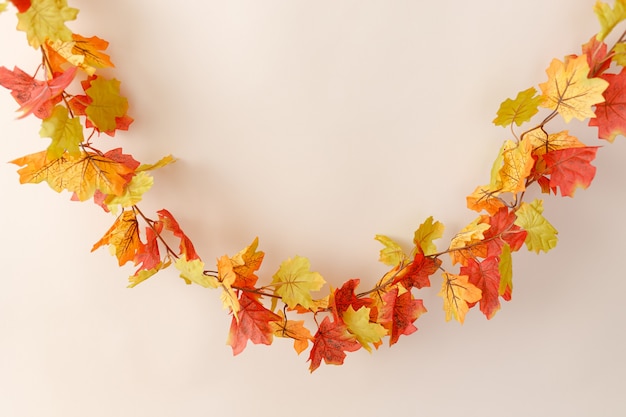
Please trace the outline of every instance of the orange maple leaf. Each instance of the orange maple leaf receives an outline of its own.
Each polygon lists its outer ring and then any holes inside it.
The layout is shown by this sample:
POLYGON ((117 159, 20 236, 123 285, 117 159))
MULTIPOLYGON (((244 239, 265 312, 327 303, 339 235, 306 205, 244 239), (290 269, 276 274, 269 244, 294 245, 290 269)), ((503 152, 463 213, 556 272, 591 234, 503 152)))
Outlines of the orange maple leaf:
POLYGON ((233 316, 229 333, 227 340, 227 344, 231 346, 233 351, 233 355, 237 355, 245 349, 248 340, 255 344, 261 344, 270 345, 273 339, 274 331, 270 324, 271 322, 282 321, 281 317, 266 308, 258 301, 243 291, 239 299, 240 309, 237 314, 238 319, 233 316))
POLYGON ((104 245, 111 245, 115 250, 115 255, 120 266, 124 265, 126 262, 133 261, 141 249, 143 245, 140 239, 138 224, 134 210, 126 210, 118 217, 112 226, 99 241, 94 244, 91 250, 92 252, 104 245))

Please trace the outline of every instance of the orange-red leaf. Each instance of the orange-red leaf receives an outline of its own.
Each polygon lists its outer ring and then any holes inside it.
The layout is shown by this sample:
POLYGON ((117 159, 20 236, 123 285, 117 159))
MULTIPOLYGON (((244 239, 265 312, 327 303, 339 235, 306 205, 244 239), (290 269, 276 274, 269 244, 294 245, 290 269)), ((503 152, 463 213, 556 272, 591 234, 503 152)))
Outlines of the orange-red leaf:
POLYGON ((389 346, 396 343, 401 335, 409 335, 418 330, 413 324, 422 314, 427 312, 421 299, 415 299, 409 290, 398 296, 399 291, 398 287, 396 287, 383 295, 384 305, 383 311, 381 315, 380 322, 389 332, 390 336, 389 346))
POLYGON ((117 258, 120 266, 135 259, 136 254, 140 251, 142 244, 140 239, 138 223, 135 214, 133 210, 126 210, 116 220, 113 225, 100 240, 93 245, 92 250, 93 251, 104 245, 112 245, 115 249, 115 255, 117 258))
POLYGON ((605 102, 597 104, 595 111, 596 117, 589 120, 589 126, 597 126, 599 129, 598 134, 599 138, 612 142, 618 134, 626 137, 626 68, 623 68, 619 74, 604 74, 600 77, 610 83, 604 94, 605 102))
POLYGON ((575 192, 578 187, 585 188, 589 186, 595 175, 596 169, 590 162, 594 160, 597 152, 597 147, 578 147, 576 148, 571 148, 555 150, 547 153, 543 156, 545 162, 550 176, 549 183, 551 188, 559 188, 562 196, 568 196, 573 197, 575 192))
POLYGON ((350 279, 343 284, 341 288, 334 290, 333 296, 335 312, 336 316, 341 316, 343 312, 345 312, 349 306, 352 306, 354 310, 359 310, 362 306, 370 307, 371 299, 367 298, 358 298, 354 292, 360 281, 359 279, 350 279))
POLYGON ((438 271, 438 269, 442 261, 436 258, 426 257, 421 253, 419 251, 415 256, 413 262, 401 273, 398 276, 393 282, 392 284, 401 283, 404 288, 409 289, 412 287, 419 289, 425 287, 429 287, 430 283, 429 276, 438 271))
POLYGON ((183 232, 178 223, 170 212, 165 209, 163 209, 157 212, 159 218, 159 222, 162 223, 166 230, 171 231, 174 235, 180 239, 179 249, 181 255, 185 255, 186 259, 190 261, 196 259, 200 259, 191 241, 184 232, 183 232))
MULTIPOLYGON (((460 274, 468 276, 468 281, 482 291, 482 295, 479 301, 481 312, 490 320, 500 308, 499 295, 500 280, 501 278, 499 270, 499 258, 492 256, 480 262, 470 258, 467 265, 460 268, 460 274)), ((475 303, 468 303, 468 307, 472 307, 475 303)))
POLYGON ((237 355, 245 349, 248 340, 255 344, 261 344, 270 345, 273 340, 273 330, 270 322, 280 321, 281 317, 267 309, 259 302, 244 292, 239 299, 240 310, 238 312, 238 319, 233 316, 227 342, 232 348, 233 355, 237 355))
POLYGON ((352 352, 358 350, 361 346, 354 336, 349 333, 346 326, 340 321, 330 321, 329 317, 325 317, 321 323, 314 337, 314 343, 309 356, 310 366, 309 368, 311 372, 315 371, 320 365, 322 360, 327 364, 339 365, 343 364, 347 352, 352 352))

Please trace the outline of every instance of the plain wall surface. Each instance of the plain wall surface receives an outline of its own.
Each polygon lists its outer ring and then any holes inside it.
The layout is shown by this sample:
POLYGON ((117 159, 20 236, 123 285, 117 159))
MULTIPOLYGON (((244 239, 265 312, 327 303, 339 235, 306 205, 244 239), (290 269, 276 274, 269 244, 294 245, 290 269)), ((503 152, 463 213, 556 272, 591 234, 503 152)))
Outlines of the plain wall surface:
MULTIPOLYGON (((171 2, 109 0, 105 2, 69 1, 82 11, 69 28, 85 36, 96 35, 111 42, 108 52, 117 67, 102 74, 119 79, 135 122, 129 131, 96 141, 103 150, 120 146, 144 163, 172 153, 179 161, 155 173, 156 184, 140 205, 148 214, 165 207, 175 215, 207 264, 223 254, 234 255, 258 236, 265 258, 260 279, 268 283, 283 259, 305 255, 333 288, 352 278, 360 278, 363 290, 370 287, 387 269, 377 261, 380 247, 373 235, 385 234, 409 246, 416 227, 431 214, 447 226, 439 248, 477 215, 465 208, 465 196, 489 180, 490 164, 510 132, 491 123, 501 101, 545 80, 549 61, 575 52, 599 30, 591 0, 357 1, 248 0, 171 2)), ((597 129, 576 122, 550 125, 553 130, 568 129, 589 145, 599 145, 596 179, 588 190, 578 190, 574 199, 529 193, 545 200, 545 216, 559 231, 559 244, 551 253, 538 255, 523 250, 513 256, 514 298, 489 322, 475 307, 462 325, 444 322, 438 275, 420 295, 429 311, 415 323, 420 331, 370 354, 364 350, 349 354, 343 366, 324 366, 309 375, 306 352, 297 357, 289 340, 276 339, 273 346, 251 345, 235 358, 225 342, 231 319, 220 305, 218 292, 184 284, 172 267, 133 289, 125 288, 133 267, 120 268, 106 249, 89 252, 115 219, 91 203, 70 203, 68 193, 56 194, 45 184, 20 186, 14 164, 0 163, 2 254, 0 281, 0 415, 4 417, 57 416, 67 417, 253 415, 257 416, 386 415, 421 416, 626 416, 623 394, 625 373, 624 248, 626 193, 626 138, 619 136, 613 144, 597 140, 597 129)), ((0 91, 1 162, 46 148, 37 118, 14 119, 17 106, 7 89, 0 91)), ((0 65, 34 71, 39 53, 28 47, 12 13, 0 14, 0 65)))

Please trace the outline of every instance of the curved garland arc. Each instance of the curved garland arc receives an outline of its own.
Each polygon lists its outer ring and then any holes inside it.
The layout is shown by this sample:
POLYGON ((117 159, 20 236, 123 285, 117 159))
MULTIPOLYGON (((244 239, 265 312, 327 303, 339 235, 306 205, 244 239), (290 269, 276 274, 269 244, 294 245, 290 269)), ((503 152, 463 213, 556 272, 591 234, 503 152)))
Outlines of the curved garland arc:
POLYGON ((131 262, 137 269, 129 279, 129 288, 137 285, 172 265, 186 283, 220 291, 220 300, 232 316, 227 342, 236 356, 250 343, 271 345, 275 337, 291 339, 298 355, 308 349, 311 373, 322 364, 343 364, 347 352, 377 349, 387 337, 390 346, 417 330, 414 323, 426 310, 422 300, 415 297, 420 289, 431 285, 431 276, 441 275, 441 295, 447 322, 453 318, 462 324, 469 309, 476 307, 490 320, 501 307, 501 300, 510 301, 512 289, 512 253, 525 247, 532 252, 547 252, 557 244, 557 231, 543 215, 543 200, 525 201, 526 190, 537 186, 545 194, 572 197, 578 188, 588 188, 596 173, 593 162, 598 146, 588 146, 566 131, 551 131, 548 124, 559 116, 566 122, 576 118, 598 128, 598 137, 611 142, 626 130, 626 60, 626 31, 609 45, 604 41, 626 17, 626 0, 616 0, 614 6, 598 1, 594 7, 601 30, 582 46, 580 53, 551 61, 546 71, 547 80, 502 103, 493 122, 509 129, 513 139, 504 142, 492 166, 489 184, 478 186, 467 198, 467 206, 479 216, 454 236, 446 249, 438 248, 435 241, 443 236, 444 225, 430 216, 414 232, 412 252, 406 253, 398 243, 381 234, 375 237, 382 245, 379 260, 390 268, 370 290, 358 289, 359 279, 350 279, 321 299, 313 296, 326 282, 320 274, 311 270, 309 259, 299 256, 283 261, 270 282, 260 283, 257 274, 265 254, 258 250, 258 238, 235 255, 220 257, 214 270, 207 267, 172 213, 165 209, 146 215, 138 204, 154 182, 150 172, 175 161, 170 155, 152 164, 142 164, 118 148, 103 151, 95 144, 101 135, 114 136, 117 130, 128 130, 134 120, 127 114, 128 100, 120 94, 120 81, 102 76, 99 70, 114 66, 105 51, 109 43, 95 36, 87 37, 72 32, 65 24, 78 16, 78 10, 69 6, 66 0, 12 0, 0 4, 0 12, 16 9, 17 29, 26 33, 28 44, 41 53, 41 63, 30 71, 0 67, 0 82, 17 101, 22 116, 41 118, 40 136, 52 140, 45 150, 15 159, 21 184, 46 182, 56 192, 69 191, 75 201, 93 200, 104 210, 115 215, 114 223, 92 249, 108 246, 121 266, 131 262), (313 333, 298 316, 311 314, 315 327, 313 333), (77 92, 73 80, 81 81, 77 92))

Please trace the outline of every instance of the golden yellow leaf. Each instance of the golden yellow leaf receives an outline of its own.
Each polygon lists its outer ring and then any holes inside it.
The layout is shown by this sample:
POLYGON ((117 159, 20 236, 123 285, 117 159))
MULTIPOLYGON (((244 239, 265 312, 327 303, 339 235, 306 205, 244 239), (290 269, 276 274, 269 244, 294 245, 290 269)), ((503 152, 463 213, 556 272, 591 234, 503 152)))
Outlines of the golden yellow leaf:
POLYGON ((405 262, 408 258, 399 244, 392 239, 386 236, 382 235, 376 235, 375 239, 384 245, 384 248, 380 250, 379 261, 387 265, 392 266, 396 266, 401 264, 405 262))
POLYGON ((54 108, 50 117, 42 121, 42 126, 39 133, 41 137, 50 137, 52 141, 47 150, 47 155, 48 159, 55 159, 60 157, 66 152, 72 156, 80 155, 81 151, 79 145, 84 141, 82 125, 77 117, 70 118, 68 110, 65 106, 57 105, 54 108))
POLYGON ((546 71, 548 75, 548 81, 539 85, 543 93, 544 99, 542 106, 557 111, 567 123, 573 118, 584 120, 595 116, 592 106, 605 101, 603 93, 608 86, 608 82, 599 78, 588 78, 589 68, 586 55, 567 59, 565 63, 557 59, 553 60, 546 71))
MULTIPOLYGON (((490 228, 489 224, 483 222, 483 217, 478 217, 458 233, 454 236, 449 247, 450 255, 453 264, 460 263, 464 265, 467 259, 473 257, 471 252, 472 250, 471 246, 482 241, 484 237, 483 233, 490 228)), ((476 253, 475 256, 484 255, 481 253, 476 253)), ((480 248, 475 248, 475 250, 480 250, 480 248)))
POLYGON ((363 306, 356 311, 353 308, 351 304, 343 314, 342 318, 348 329, 356 338, 359 343, 369 352, 371 352, 371 348, 368 343, 372 343, 377 346, 383 336, 387 335, 387 331, 381 324, 370 322, 370 308, 363 306))
POLYGON ((468 303, 474 303, 480 300, 482 296, 481 290, 469 282, 467 276, 445 273, 443 273, 443 277, 442 288, 438 295, 442 297, 444 301, 443 307, 446 314, 446 321, 450 321, 452 316, 463 325, 465 316, 469 309, 468 303))
POLYGON ((151 188, 154 182, 154 178, 146 172, 138 172, 133 176, 131 180, 126 186, 122 195, 108 195, 104 202, 111 211, 115 213, 118 205, 124 208, 127 208, 137 204, 142 200, 143 194, 151 188))
POLYGON ((530 173, 534 164, 532 156, 532 146, 530 141, 524 139, 518 143, 509 140, 505 142, 503 153, 503 165, 499 171, 500 183, 500 192, 510 192, 514 194, 526 190, 526 180, 530 173))
POLYGON ((598 0, 594 6, 594 10, 599 20, 601 27, 601 31, 597 34, 596 39, 600 41, 604 40, 617 24, 626 19, 626 0, 616 0, 613 9, 609 5, 598 0))
POLYGON ((187 260, 184 254, 176 260, 174 265, 180 272, 180 277, 184 279, 187 284, 195 283, 205 288, 218 288, 219 284, 218 280, 214 276, 206 275, 205 272, 205 264, 199 259, 187 260))
POLYGON ((307 309, 315 307, 310 291, 316 291, 322 288, 325 283, 325 281, 319 273, 310 271, 310 263, 308 259, 304 257, 297 256, 292 259, 288 259, 281 264, 278 271, 273 276, 272 284, 275 289, 275 294, 281 297, 283 301, 288 307, 292 309, 299 305, 307 309))
POLYGON ((85 90, 86 94, 92 99, 91 103, 87 105, 85 112, 90 121, 101 131, 114 131, 117 126, 116 118, 120 118, 126 115, 128 108, 128 100, 120 95, 120 81, 114 79, 108 80, 99 77, 91 81, 90 87, 85 90))
POLYGON ((298 321, 290 320, 286 320, 282 311, 277 311, 282 320, 278 321, 270 321, 269 325, 275 337, 290 338, 294 340, 294 348, 298 355, 299 354, 308 348, 309 340, 313 340, 313 337, 309 330, 304 325, 304 320, 298 321))
POLYGON ((125 264, 126 262, 133 261, 142 244, 139 234, 139 228, 134 210, 126 210, 116 220, 113 225, 99 241, 94 244, 91 250, 93 251, 104 245, 110 245, 111 252, 117 257, 120 266, 125 264))
POLYGON ((543 200, 537 199, 530 203, 523 202, 516 212, 517 218, 514 223, 527 231, 527 236, 525 242, 528 250, 538 253, 541 251, 547 252, 556 246, 558 240, 557 237, 558 231, 543 217, 543 200))
POLYGON ((426 256, 437 253, 437 248, 433 241, 442 237, 445 229, 444 225, 438 221, 433 222, 433 217, 429 216, 419 227, 415 232, 413 241, 416 246, 417 251, 422 253, 426 256))
POLYGON ((225 309, 230 309, 238 321, 239 318, 237 313, 240 311, 240 304, 237 295, 232 287, 231 288, 237 277, 233 269, 233 262, 226 254, 218 259, 218 276, 219 286, 223 289, 220 298, 225 309))
POLYGON ((31 6, 23 13, 18 13, 18 22, 17 29, 26 32, 28 41, 33 48, 37 49, 48 40, 54 41, 58 40, 63 41, 72 41, 72 32, 65 26, 65 22, 76 18, 79 10, 74 8, 68 7, 66 0, 31 0, 31 6))

